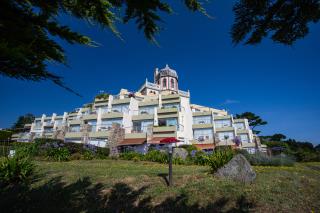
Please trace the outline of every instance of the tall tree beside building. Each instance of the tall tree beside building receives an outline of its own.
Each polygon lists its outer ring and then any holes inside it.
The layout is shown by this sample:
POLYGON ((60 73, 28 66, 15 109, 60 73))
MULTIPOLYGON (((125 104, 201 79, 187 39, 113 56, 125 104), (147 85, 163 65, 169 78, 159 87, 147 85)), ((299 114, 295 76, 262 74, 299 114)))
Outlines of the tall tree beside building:
POLYGON ((35 117, 33 114, 29 113, 26 114, 22 116, 19 116, 16 123, 12 126, 12 129, 16 129, 23 128, 25 124, 30 124, 34 121, 35 117))
POLYGON ((259 134, 261 131, 256 130, 255 128, 261 126, 268 124, 266 123, 268 122, 261 119, 260 116, 253 114, 255 113, 249 112, 245 112, 241 114, 236 114, 235 117, 237 119, 244 118, 248 119, 249 125, 254 133, 257 134, 259 134))
POLYGON ((239 0, 235 5, 233 9, 235 16, 235 21, 231 31, 232 38, 233 42, 237 44, 243 42, 246 44, 254 45, 260 43, 263 38, 270 36, 273 41, 277 43, 281 43, 287 45, 292 45, 297 40, 303 38, 308 34, 311 23, 318 23, 320 19, 320 0, 239 0))

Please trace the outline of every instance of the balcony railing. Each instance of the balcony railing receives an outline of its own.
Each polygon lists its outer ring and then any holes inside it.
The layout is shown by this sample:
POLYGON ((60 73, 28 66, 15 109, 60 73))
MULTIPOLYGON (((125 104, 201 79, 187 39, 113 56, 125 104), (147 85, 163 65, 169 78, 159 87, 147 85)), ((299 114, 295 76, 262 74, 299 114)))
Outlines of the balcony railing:
POLYGON ((205 134, 207 135, 196 135, 195 134, 194 139, 200 142, 202 142, 208 140, 212 140, 213 138, 213 136, 209 134, 205 134))
POLYGON ((188 98, 189 94, 189 93, 185 91, 179 90, 178 93, 183 96, 187 96, 188 98))

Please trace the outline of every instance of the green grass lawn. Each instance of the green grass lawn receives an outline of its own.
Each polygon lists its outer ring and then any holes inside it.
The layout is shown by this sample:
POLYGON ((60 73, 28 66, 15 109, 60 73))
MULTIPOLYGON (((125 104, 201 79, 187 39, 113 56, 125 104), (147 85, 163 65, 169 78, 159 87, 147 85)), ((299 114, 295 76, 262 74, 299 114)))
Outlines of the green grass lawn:
POLYGON ((209 171, 209 167, 195 166, 182 166, 174 165, 174 187, 168 189, 164 177, 167 172, 167 166, 155 163, 114 160, 92 160, 92 161, 48 162, 40 161, 36 162, 38 167, 37 176, 30 186, 1 189, 1 195, 0 206, 2 210, 6 209, 12 212, 151 212, 194 212, 198 211, 205 212, 245 212, 249 211, 266 212, 320 212, 320 163, 298 163, 293 167, 254 167, 258 177, 253 184, 245 184, 215 178, 209 171))

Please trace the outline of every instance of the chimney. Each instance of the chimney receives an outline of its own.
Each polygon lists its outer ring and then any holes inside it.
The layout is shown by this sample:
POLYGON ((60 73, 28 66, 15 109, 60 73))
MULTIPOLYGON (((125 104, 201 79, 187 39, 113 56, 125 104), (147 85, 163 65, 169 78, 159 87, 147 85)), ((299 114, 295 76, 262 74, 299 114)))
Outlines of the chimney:
POLYGON ((159 73, 158 68, 155 68, 154 75, 154 83, 156 83, 157 77, 159 73))

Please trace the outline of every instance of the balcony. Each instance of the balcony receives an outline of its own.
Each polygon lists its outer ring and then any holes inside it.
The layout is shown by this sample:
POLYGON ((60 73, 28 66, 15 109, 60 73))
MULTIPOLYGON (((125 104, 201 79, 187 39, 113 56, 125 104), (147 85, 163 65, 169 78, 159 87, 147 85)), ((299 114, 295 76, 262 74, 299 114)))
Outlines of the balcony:
POLYGON ((97 115, 95 111, 93 114, 84 115, 83 118, 83 120, 96 120, 97 119, 97 115))
POLYGON ((200 123, 196 124, 193 124, 192 127, 194 129, 202 129, 213 128, 213 124, 209 123, 200 123))
POLYGON ((211 116, 212 114, 212 112, 211 111, 208 111, 204 112, 193 112, 193 117, 200 116, 211 116))
POLYGON ((173 108, 158 108, 158 114, 171 113, 178 113, 179 111, 180 110, 176 107, 171 107, 173 108))
POLYGON ((168 132, 174 132, 178 129, 177 128, 176 126, 159 126, 157 127, 153 127, 153 133, 157 133, 168 132))
POLYGON ((122 99, 114 99, 112 103, 112 105, 121 104, 129 104, 131 100, 131 98, 126 98, 122 99))
POLYGON ((82 136, 82 132, 68 132, 65 134, 65 138, 81 138, 82 136))
POLYGON ((136 120, 134 121, 141 120, 153 120, 154 118, 154 114, 142 114, 138 115, 134 115, 132 116, 132 120, 136 120))
POLYGON ((90 138, 109 138, 107 137, 111 134, 107 131, 99 131, 95 132, 90 132, 89 135, 90 138))
POLYGON ((139 104, 139 108, 141 106, 158 106, 159 105, 159 101, 157 100, 149 100, 151 101, 139 102, 138 106, 139 104))
POLYGON ((234 131, 234 127, 226 126, 224 127, 217 128, 219 127, 216 128, 216 132, 223 132, 234 131))
POLYGON ((180 98, 180 95, 178 94, 172 94, 170 95, 164 95, 160 98, 163 100, 172 99, 176 99, 180 98))
POLYGON ((110 112, 102 114, 101 118, 104 119, 119 118, 123 118, 123 113, 121 112, 110 112))

